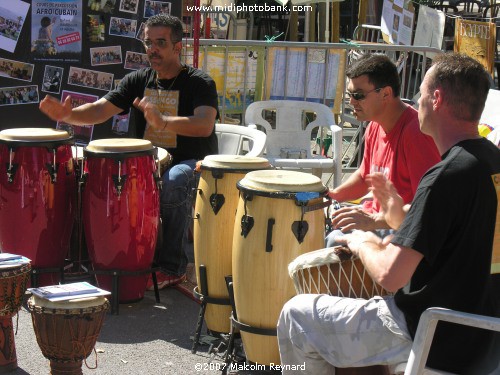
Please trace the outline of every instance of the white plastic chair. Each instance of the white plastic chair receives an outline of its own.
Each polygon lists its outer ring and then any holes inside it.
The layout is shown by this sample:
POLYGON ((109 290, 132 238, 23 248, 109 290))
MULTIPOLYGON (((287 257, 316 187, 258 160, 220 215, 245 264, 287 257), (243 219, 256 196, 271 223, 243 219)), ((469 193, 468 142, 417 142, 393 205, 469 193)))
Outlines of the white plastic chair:
POLYGON ((215 124, 215 131, 218 138, 219 146, 219 153, 222 154, 237 155, 260 156, 263 154, 266 144, 266 133, 256 129, 254 129, 239 125, 215 124))
MULTIPOLYGON (((429 368, 425 366, 438 321, 444 321, 500 332, 500 318, 478 315, 441 308, 434 307, 426 310, 421 316, 417 329, 413 345, 404 375, 425 375, 438 374, 442 375, 450 373, 429 368)), ((496 374, 500 373, 500 367, 499 367, 490 374, 496 374)))
POLYGON ((333 183, 335 187, 341 183, 342 173, 342 129, 335 124, 333 112, 325 104, 304 101, 282 100, 252 102, 245 111, 245 125, 250 126, 261 126, 267 134, 267 143, 265 156, 275 168, 279 168, 312 170, 312 173, 320 177, 322 173, 333 173, 333 183), (311 151, 312 131, 319 126, 318 135, 322 127, 326 127, 332 136, 332 159, 321 155, 313 155, 311 151), (275 111, 276 119, 275 129, 263 116, 263 110, 270 110, 275 111), (304 128, 305 113, 315 113, 316 118, 304 128), (287 158, 291 154, 295 154, 300 158, 287 158))

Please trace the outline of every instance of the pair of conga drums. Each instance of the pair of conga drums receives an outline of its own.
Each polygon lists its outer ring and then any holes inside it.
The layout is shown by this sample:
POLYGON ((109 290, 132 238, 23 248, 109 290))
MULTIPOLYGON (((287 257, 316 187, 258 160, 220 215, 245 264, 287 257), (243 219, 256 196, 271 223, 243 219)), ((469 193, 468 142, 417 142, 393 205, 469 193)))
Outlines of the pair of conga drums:
POLYGON ((21 128, 0 131, 0 247, 4 251, 22 254, 31 260, 33 268, 51 271, 39 274, 39 285, 58 284, 60 273, 69 250, 71 234, 74 222, 74 211, 76 199, 76 182, 71 147, 73 140, 67 132, 51 129, 21 128))
MULTIPOLYGON (((196 218, 194 226, 194 246, 198 285, 200 285, 199 265, 206 266, 209 297, 228 298, 225 276, 232 275, 237 319, 241 324, 263 330, 275 330, 280 311, 286 301, 295 294, 293 283, 287 273, 287 264, 297 256, 323 246, 325 222, 322 210, 327 190, 319 178, 306 173, 278 170, 271 170, 266 159, 223 155, 207 156, 202 163, 198 195, 195 208, 196 218)), ((241 336, 248 361, 263 364, 280 363, 276 335, 272 336, 242 331, 241 336)), ((218 332, 230 332, 231 307, 208 303, 205 318, 208 329, 218 332)))

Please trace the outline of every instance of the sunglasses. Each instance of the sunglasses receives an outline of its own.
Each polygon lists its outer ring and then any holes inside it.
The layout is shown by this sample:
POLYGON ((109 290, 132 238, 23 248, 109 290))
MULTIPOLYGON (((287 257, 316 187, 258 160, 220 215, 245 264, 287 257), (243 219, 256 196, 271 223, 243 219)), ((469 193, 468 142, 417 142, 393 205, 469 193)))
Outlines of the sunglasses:
POLYGON ((142 42, 145 48, 148 49, 152 48, 154 46, 159 48, 163 48, 167 47, 169 42, 167 40, 163 39, 158 39, 155 41, 147 39, 145 40, 142 41, 142 42))
POLYGON ((365 99, 370 93, 374 92, 378 92, 383 88, 381 87, 382 88, 377 88, 372 90, 365 93, 361 92, 354 92, 346 91, 347 99, 352 98, 357 101, 361 101, 365 99))

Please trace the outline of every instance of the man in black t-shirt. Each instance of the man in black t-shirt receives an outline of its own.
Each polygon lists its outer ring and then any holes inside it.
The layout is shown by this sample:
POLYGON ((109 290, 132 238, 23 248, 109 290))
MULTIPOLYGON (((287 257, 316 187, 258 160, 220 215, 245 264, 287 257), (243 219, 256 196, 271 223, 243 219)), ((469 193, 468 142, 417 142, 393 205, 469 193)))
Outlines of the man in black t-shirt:
MULTIPOLYGON (((482 65, 466 55, 445 54, 435 58, 421 85, 419 104, 420 131, 433 137, 443 160, 429 169, 422 178, 411 206, 394 236, 381 239, 370 232, 356 231, 344 237, 343 242, 360 258, 369 274, 386 290, 395 292, 394 296, 377 297, 367 300, 315 295, 298 295, 284 306, 278 324, 278 335, 282 365, 305 365, 307 374, 328 373, 332 367, 359 367, 383 364, 392 365, 407 361, 421 313, 430 307, 439 307, 488 316, 499 316, 500 248, 499 228, 500 184, 500 149, 479 135, 477 126, 489 91, 490 79, 482 65)), ((498 341, 493 341, 491 332, 462 326, 440 323, 437 327, 427 365, 432 368, 462 374, 490 374, 499 369, 498 341), (486 353, 491 353, 490 362, 478 364, 486 353)), ((402 199, 396 195, 394 187, 385 197, 378 191, 380 186, 373 183, 374 194, 392 211, 402 211, 402 199)), ((379 174, 372 174, 372 182, 383 177, 379 174)))
MULTIPOLYGON (((154 145, 166 148, 172 157, 172 166, 162 175, 163 185, 161 196, 161 213, 163 228, 163 244, 157 256, 162 270, 157 275, 159 288, 180 283, 185 279, 186 267, 188 259, 184 249, 187 242, 188 225, 192 204, 191 192, 196 185, 196 179, 193 172, 197 161, 208 155, 218 153, 218 147, 214 124, 217 115, 218 101, 215 83, 208 75, 197 69, 183 65, 180 61, 183 32, 182 24, 178 18, 163 14, 149 18, 145 24, 143 43, 146 49, 151 68, 140 69, 125 76, 121 81, 118 87, 97 101, 71 109, 70 96, 63 103, 47 95, 40 103, 40 110, 52 119, 75 125, 99 124, 118 114, 131 111, 131 123, 135 124, 136 138, 148 138, 154 145)), ((148 288, 153 288, 150 280, 148 288)))

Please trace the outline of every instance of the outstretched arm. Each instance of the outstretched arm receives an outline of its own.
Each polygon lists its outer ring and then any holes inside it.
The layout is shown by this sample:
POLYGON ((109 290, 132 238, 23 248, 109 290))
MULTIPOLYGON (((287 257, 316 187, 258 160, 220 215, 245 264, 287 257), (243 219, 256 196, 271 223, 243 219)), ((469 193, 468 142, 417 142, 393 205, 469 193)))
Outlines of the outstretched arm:
POLYGON ((47 94, 44 99, 40 102, 39 109, 50 118, 55 121, 63 121, 70 124, 83 126, 86 125, 99 124, 106 121, 114 115, 122 112, 122 109, 114 105, 106 99, 102 98, 95 102, 91 103, 87 103, 75 108, 72 108, 71 103, 71 97, 69 96, 62 102, 47 94))

